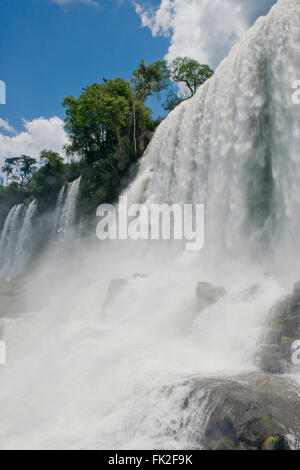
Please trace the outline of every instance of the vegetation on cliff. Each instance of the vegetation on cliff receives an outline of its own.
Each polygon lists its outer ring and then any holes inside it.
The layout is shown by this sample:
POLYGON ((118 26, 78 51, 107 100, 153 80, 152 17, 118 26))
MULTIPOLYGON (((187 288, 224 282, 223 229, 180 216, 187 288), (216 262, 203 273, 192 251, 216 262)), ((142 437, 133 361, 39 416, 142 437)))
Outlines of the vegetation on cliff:
POLYGON ((148 65, 142 60, 132 75, 130 81, 126 81, 121 78, 103 79, 102 83, 95 83, 84 88, 78 98, 67 96, 62 103, 66 113, 65 129, 69 137, 69 143, 65 149, 68 157, 67 162, 58 154, 48 149, 41 152, 39 161, 27 155, 13 156, 6 159, 2 171, 6 184, 0 187, 0 226, 2 226, 9 210, 13 205, 23 203, 28 204, 34 199, 38 200, 39 215, 54 208, 59 191, 63 185, 81 176, 80 190, 78 200, 79 213, 87 217, 95 212, 96 207, 102 203, 115 201, 130 170, 143 153, 162 118, 153 119, 151 109, 145 104, 148 96, 157 96, 169 89, 163 108, 170 111, 179 103, 193 95, 198 87, 213 74, 211 69, 187 58, 176 58, 169 67, 165 61, 157 61, 148 65), (174 89, 174 82, 183 83, 190 92, 182 97, 174 89))

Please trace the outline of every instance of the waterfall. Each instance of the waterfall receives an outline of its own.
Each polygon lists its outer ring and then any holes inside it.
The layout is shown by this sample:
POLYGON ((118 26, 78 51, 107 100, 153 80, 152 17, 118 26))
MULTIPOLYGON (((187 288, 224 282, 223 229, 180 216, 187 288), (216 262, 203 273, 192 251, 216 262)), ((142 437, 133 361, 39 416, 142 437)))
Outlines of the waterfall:
POLYGON ((30 244, 33 233, 32 219, 36 213, 37 205, 35 200, 27 207, 22 204, 17 205, 12 208, 7 217, 1 234, 0 245, 0 276, 6 278, 11 278, 23 273, 29 263, 32 251, 31 252, 30 244))
MULTIPOLYGON (((238 414, 252 417, 251 431, 257 418, 252 399, 256 392, 252 390, 246 408, 235 388, 251 385, 250 375, 258 370, 256 358, 261 338, 265 330, 270 307, 291 290, 291 283, 300 278, 296 259, 300 248, 300 223, 298 218, 300 206, 300 108, 292 103, 293 82, 300 79, 300 0, 279 0, 266 17, 260 19, 233 49, 210 80, 199 89, 195 96, 178 106, 159 126, 142 160, 138 176, 125 193, 129 202, 201 203, 205 205, 205 248, 201 254, 172 253, 163 247, 158 256, 146 250, 142 254, 133 242, 88 242, 70 256, 62 256, 63 262, 58 270, 56 259, 49 258, 49 272, 31 279, 32 297, 40 300, 42 313, 17 319, 1 318, 3 337, 9 346, 9 362, 1 372, 0 405, 0 424, 1 448, 160 449, 200 449, 202 433, 216 405, 231 407, 231 400, 241 399, 238 414), (199 284, 219 286, 220 299, 199 309, 196 296, 199 284), (235 387, 225 385, 231 378, 235 387), (208 386, 215 390, 211 396, 208 386)), ((56 236, 71 237, 80 180, 76 180, 60 193, 58 204, 56 236)), ((16 206, 9 215, 2 233, 0 254, 9 243, 8 233, 14 233, 23 207, 16 206)), ((281 397, 289 400, 290 378, 284 375, 280 389, 289 391, 281 397)), ((299 406, 299 400, 291 401, 290 416, 299 406)), ((230 421, 223 420, 219 428, 233 428, 230 421)), ((276 393, 276 386, 267 387, 266 393, 276 393)), ((297 390, 298 396, 300 376, 295 374, 297 390)))
POLYGON ((181 104, 160 125, 143 160, 140 175, 132 189, 132 199, 171 203, 201 203, 205 204, 206 236, 206 248, 218 255, 225 256, 250 251, 255 257, 266 252, 277 254, 300 250, 300 226, 298 219, 300 208, 300 194, 298 190, 300 175, 300 109, 292 102, 293 82, 300 78, 300 31, 299 27, 300 5, 296 0, 280 0, 266 18, 261 18, 221 64, 213 77, 200 88, 194 97, 181 104))
POLYGON ((0 240, 0 265, 3 264, 3 254, 4 256, 6 246, 8 242, 8 237, 12 223, 17 207, 18 206, 13 206, 13 207, 8 214, 8 215, 5 221, 0 240))
POLYGON ((14 264, 12 270, 14 276, 18 275, 23 273, 27 267, 30 261, 32 253, 32 245, 33 226, 32 222, 37 210, 37 201, 33 200, 28 207, 25 213, 24 219, 22 227, 18 236, 17 243, 15 249, 15 255, 14 264))
MULTIPOLYGON (((27 208, 24 204, 15 205, 10 211, 5 221, 0 240, 0 277, 10 279, 24 272, 31 260, 33 249, 32 237, 33 233, 33 227, 32 222, 37 210, 37 201, 33 200, 27 208)), ((76 201, 80 183, 80 178, 62 188, 58 196, 54 218, 54 241, 56 245, 68 240, 74 235, 74 227, 76 211, 76 201)))
POLYGON ((73 230, 75 221, 76 213, 76 205, 78 193, 80 185, 81 178, 78 179, 68 184, 67 188, 64 186, 59 193, 56 205, 55 216, 55 225, 54 223, 55 231, 55 237, 58 237, 58 241, 59 240, 65 239, 71 235, 73 230))
POLYGON ((13 274, 13 270, 12 269, 15 261, 16 253, 16 247, 18 243, 18 239, 20 230, 22 225, 23 213, 24 208, 23 204, 19 204, 12 208, 12 209, 8 215, 6 222, 5 222, 1 237, 0 265, 0 276, 4 278, 11 278, 13 274))

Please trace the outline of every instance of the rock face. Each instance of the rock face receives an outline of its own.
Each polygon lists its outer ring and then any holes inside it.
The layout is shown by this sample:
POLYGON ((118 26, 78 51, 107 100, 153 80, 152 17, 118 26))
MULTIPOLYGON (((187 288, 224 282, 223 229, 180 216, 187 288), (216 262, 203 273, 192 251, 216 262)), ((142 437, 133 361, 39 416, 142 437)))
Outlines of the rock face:
POLYGON ((192 425, 193 430, 192 440, 204 449, 211 450, 288 450, 295 446, 300 437, 300 399, 297 387, 294 383, 282 377, 260 374, 249 374, 233 378, 194 379, 190 384, 190 391, 183 403, 183 409, 199 410, 199 417, 194 417, 192 425), (202 423, 197 429, 197 421, 202 423), (206 407, 201 406, 204 402, 206 407))
POLYGON ((227 293, 224 287, 217 287, 212 284, 208 282, 199 282, 196 291, 196 308, 198 312, 200 312, 209 306, 215 303, 227 293))
POLYGON ((130 280, 143 280, 148 278, 148 274, 144 273, 134 273, 132 277, 125 279, 119 278, 121 279, 114 279, 110 282, 105 300, 103 304, 103 308, 102 310, 104 314, 105 314, 107 310, 119 296, 123 291, 126 286, 130 280))
POLYGON ((137 140, 138 145, 138 149, 140 153, 144 153, 144 152, 149 144, 154 134, 153 132, 147 131, 143 131, 139 136, 137 140))
POLYGON ((262 350, 260 356, 260 365, 263 371, 280 374, 287 372, 296 367, 292 363, 292 359, 293 351, 292 347, 295 341, 300 340, 300 282, 297 282, 294 287, 294 293, 282 299, 270 310, 269 329, 263 341, 262 350))

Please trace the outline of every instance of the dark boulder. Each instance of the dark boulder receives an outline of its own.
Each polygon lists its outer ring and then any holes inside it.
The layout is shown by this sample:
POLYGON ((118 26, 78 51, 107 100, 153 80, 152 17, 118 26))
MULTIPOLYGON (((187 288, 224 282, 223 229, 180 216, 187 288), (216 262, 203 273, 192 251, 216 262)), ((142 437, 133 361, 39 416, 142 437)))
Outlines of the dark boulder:
POLYGON ((218 287, 208 282, 199 282, 196 291, 196 308, 197 312, 200 312, 206 308, 210 305, 214 304, 219 301, 222 297, 226 295, 226 291, 224 287, 218 287))
POLYGON ((106 313, 107 310, 121 294, 125 288, 131 280, 144 280, 148 278, 148 274, 144 273, 134 273, 132 277, 125 279, 120 278, 120 279, 112 279, 109 285, 106 297, 103 304, 103 313, 106 313))
POLYGON ((185 420, 185 433, 189 434, 193 448, 200 448, 208 450, 288 450, 298 442, 300 437, 300 399, 298 387, 294 382, 284 377, 253 373, 231 378, 192 379, 186 382, 185 386, 188 390, 182 404, 185 416, 190 416, 189 420, 185 420))

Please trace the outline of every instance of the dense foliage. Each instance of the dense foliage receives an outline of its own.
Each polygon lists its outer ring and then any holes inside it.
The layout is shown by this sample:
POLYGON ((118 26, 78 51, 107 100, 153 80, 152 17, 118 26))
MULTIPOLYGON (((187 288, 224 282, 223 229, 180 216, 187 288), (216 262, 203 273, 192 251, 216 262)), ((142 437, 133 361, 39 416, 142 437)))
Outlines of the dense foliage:
POLYGON ((153 120, 151 110, 145 104, 147 97, 164 93, 167 89, 171 90, 166 96, 165 109, 169 111, 189 96, 179 96, 174 89, 174 82, 184 82, 192 97, 198 87, 213 74, 210 68, 199 64, 195 61, 187 58, 176 58, 169 68, 164 60, 147 65, 143 59, 128 82, 120 78, 104 79, 102 83, 95 83, 84 88, 78 98, 67 96, 62 103, 66 113, 65 129, 69 137, 69 144, 65 149, 70 158, 68 163, 58 154, 50 150, 41 151, 39 162, 32 157, 25 155, 8 157, 2 169, 6 184, 0 187, 0 223, 1 225, 9 209, 16 203, 28 203, 35 198, 39 200, 39 213, 43 213, 54 208, 59 191, 63 185, 81 176, 80 191, 78 201, 80 213, 88 216, 93 213, 98 205, 104 202, 113 202, 119 194, 127 174, 137 160, 141 156, 155 129, 161 119, 153 120))

